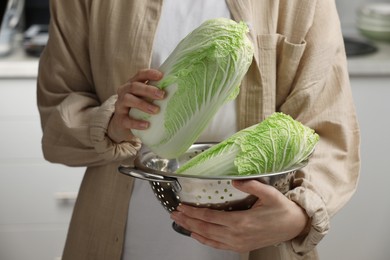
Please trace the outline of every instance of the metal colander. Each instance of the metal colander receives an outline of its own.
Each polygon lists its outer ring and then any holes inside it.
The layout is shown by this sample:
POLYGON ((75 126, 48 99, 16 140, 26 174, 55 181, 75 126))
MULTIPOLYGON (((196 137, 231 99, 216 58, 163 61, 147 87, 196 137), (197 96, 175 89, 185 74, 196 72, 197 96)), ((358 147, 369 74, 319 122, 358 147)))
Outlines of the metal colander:
MULTIPOLYGON (((287 170, 281 172, 246 176, 204 176, 182 175, 175 174, 176 169, 195 156, 214 145, 216 143, 198 143, 191 146, 185 154, 175 159, 167 159, 161 158, 147 149, 143 148, 137 156, 134 162, 134 167, 120 166, 119 171, 124 174, 150 182, 151 187, 156 197, 168 212, 173 212, 180 203, 200 207, 204 207, 228 211, 249 209, 256 202, 257 197, 243 192, 237 189, 232 186, 232 181, 236 180, 255 179, 261 182, 272 186, 284 194, 291 189, 296 171, 306 165, 308 161, 302 162, 287 170)), ((179 232, 185 234, 189 234, 184 230, 173 222, 174 229, 179 232)))

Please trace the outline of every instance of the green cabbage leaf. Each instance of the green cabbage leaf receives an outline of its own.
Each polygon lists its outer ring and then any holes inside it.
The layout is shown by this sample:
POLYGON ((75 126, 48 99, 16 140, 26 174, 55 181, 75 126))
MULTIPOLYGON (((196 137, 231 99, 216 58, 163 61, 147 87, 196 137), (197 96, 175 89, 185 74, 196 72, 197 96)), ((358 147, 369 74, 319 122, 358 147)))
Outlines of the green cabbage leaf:
POLYGON ((291 116, 278 112, 276 112, 260 123, 247 128, 240 131, 220 143, 215 145, 194 157, 177 169, 176 173, 180 174, 193 175, 213 176, 262 174, 283 171, 307 159, 314 149, 319 140, 319 135, 312 129, 295 120, 291 116))
POLYGON ((165 75, 160 81, 148 83, 166 91, 167 95, 164 100, 157 100, 153 102, 161 108, 157 115, 151 115, 136 109, 131 109, 129 115, 133 118, 147 120, 151 123, 147 130, 132 130, 133 134, 139 138, 154 153, 164 158, 175 158, 184 153, 196 140, 222 105, 231 100, 235 99, 239 92, 239 87, 243 78, 252 62, 253 54, 253 46, 247 37, 248 29, 247 25, 242 22, 238 23, 232 20, 224 18, 219 18, 206 21, 184 38, 159 68, 165 75))

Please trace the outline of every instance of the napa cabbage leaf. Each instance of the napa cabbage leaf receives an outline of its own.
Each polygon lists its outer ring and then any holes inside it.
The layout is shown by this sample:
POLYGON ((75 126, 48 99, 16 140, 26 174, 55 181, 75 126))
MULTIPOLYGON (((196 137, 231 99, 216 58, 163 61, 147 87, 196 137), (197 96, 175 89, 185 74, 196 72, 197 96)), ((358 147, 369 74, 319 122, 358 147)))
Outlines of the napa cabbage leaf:
POLYGON ((216 176, 227 175, 246 175, 268 173, 281 171, 287 169, 308 158, 313 151, 319 140, 319 135, 312 129, 295 120, 290 116, 280 112, 276 112, 260 123, 247 128, 240 131, 218 144, 215 145, 194 157, 179 168, 175 173, 190 175, 216 176))
POLYGON ((184 153, 197 139, 221 106, 225 103, 236 98, 239 92, 239 86, 252 61, 253 55, 253 46, 247 36, 248 28, 245 23, 223 18, 217 18, 206 21, 184 38, 159 68, 165 75, 160 81, 148 83, 165 90, 167 94, 165 99, 153 101, 156 105, 160 106, 160 112, 154 116, 132 108, 128 114, 133 118, 147 120, 151 123, 147 130, 132 130, 133 134, 141 139, 144 145, 156 154, 164 158, 175 158, 184 153))

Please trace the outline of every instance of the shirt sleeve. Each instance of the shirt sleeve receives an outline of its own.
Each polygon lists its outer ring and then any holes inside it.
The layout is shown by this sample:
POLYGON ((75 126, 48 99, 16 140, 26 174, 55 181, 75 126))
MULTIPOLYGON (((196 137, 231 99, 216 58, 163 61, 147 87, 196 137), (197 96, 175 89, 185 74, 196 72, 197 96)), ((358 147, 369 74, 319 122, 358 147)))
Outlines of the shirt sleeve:
POLYGON ((109 98, 104 100, 99 97, 95 89, 89 54, 88 38, 88 11, 89 1, 51 1, 51 18, 48 43, 40 59, 37 88, 37 101, 40 114, 43 133, 42 148, 45 158, 51 162, 60 163, 72 166, 92 166, 105 164, 108 162, 119 161, 135 155, 140 146, 139 140, 117 144, 109 139, 106 134, 109 121, 112 116, 116 99, 115 93, 109 98))
POLYGON ((291 115, 299 121, 315 130, 320 135, 320 140, 307 166, 296 174, 294 185, 296 187, 287 193, 287 197, 305 209, 310 219, 311 226, 307 235, 288 242, 293 250, 298 255, 303 255, 312 250, 328 232, 330 225, 330 218, 336 214, 349 200, 356 190, 360 168, 360 133, 349 80, 345 51, 337 12, 334 1, 318 0, 314 17, 314 21, 305 38, 306 47, 296 74, 292 90, 280 108, 281 111, 291 115))

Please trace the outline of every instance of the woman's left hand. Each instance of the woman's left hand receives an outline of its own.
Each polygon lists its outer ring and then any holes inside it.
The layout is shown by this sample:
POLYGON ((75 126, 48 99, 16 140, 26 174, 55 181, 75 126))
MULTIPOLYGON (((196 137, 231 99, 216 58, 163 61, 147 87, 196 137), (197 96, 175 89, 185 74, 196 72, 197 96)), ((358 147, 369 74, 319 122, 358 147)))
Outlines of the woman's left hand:
POLYGON ((244 211, 222 211, 203 208, 198 208, 185 205, 179 206, 177 210, 171 214, 171 218, 178 224, 191 232, 191 237, 197 240, 201 243, 215 248, 234 251, 242 253, 276 244, 293 239, 302 233, 306 226, 308 221, 308 217, 305 211, 295 203, 287 198, 272 186, 266 185, 254 180, 248 181, 234 181, 233 184, 236 188, 244 192, 254 195, 259 198, 252 208, 244 211))

